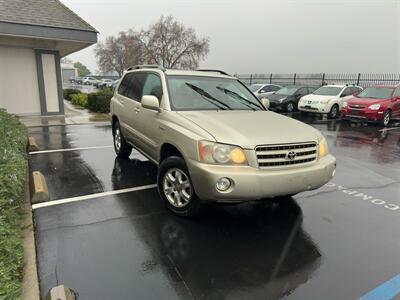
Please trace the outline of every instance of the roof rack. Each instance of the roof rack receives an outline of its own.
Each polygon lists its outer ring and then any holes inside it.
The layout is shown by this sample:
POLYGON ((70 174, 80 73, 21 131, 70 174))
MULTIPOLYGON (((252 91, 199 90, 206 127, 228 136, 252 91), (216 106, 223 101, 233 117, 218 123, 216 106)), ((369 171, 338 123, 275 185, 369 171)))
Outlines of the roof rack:
POLYGON ((133 70, 146 68, 159 69, 163 71, 164 73, 166 69, 163 66, 159 65, 152 65, 148 64, 150 65, 136 65, 128 68, 127 71, 129 71, 133 70))
POLYGON ((229 76, 232 76, 230 75, 224 71, 220 70, 212 69, 198 69, 195 71, 208 72, 214 72, 229 76))

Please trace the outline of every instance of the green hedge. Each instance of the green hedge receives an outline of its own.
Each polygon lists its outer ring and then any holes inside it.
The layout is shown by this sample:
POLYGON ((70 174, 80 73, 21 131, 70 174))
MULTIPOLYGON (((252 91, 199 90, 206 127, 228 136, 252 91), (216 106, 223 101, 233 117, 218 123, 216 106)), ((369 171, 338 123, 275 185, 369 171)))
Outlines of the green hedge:
POLYGON ((82 106, 80 107, 87 108, 88 106, 88 95, 83 93, 79 93, 77 94, 73 94, 71 97, 71 102, 75 105, 82 106))
POLYGON ((94 112, 105 113, 109 113, 110 111, 110 102, 113 95, 113 91, 109 89, 104 89, 104 90, 94 93, 90 93, 88 96, 88 109, 94 112))
POLYGON ((27 130, 25 126, 19 122, 17 118, 8 114, 4 109, 0 109, 0 299, 19 299, 21 296, 21 287, 20 280, 22 276, 23 258, 23 244, 21 226, 21 221, 20 206, 23 199, 24 185, 26 176, 27 160, 26 148, 27 144, 27 130))
POLYGON ((72 95, 81 93, 81 91, 77 89, 64 89, 63 92, 63 98, 69 101, 73 100, 72 99, 72 95))

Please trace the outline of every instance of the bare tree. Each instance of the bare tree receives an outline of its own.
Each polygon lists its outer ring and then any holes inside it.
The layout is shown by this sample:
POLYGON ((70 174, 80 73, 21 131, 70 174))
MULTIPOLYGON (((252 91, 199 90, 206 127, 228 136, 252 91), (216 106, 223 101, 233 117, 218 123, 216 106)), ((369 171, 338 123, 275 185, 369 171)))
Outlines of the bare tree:
POLYGON ((106 38, 105 42, 99 42, 95 49, 95 53, 98 65, 101 71, 105 73, 110 72, 117 72, 121 76, 126 69, 134 65, 140 64, 144 62, 143 48, 143 44, 140 40, 140 35, 132 29, 125 32, 121 31, 116 37, 110 36, 106 38))
POLYGON ((148 30, 142 30, 140 36, 141 36, 140 40, 144 48, 147 63, 161 65, 168 68, 172 68, 193 69, 198 67, 199 61, 205 58, 209 51, 209 38, 198 38, 193 28, 187 28, 170 16, 165 17, 161 16, 157 22, 149 26, 148 30))

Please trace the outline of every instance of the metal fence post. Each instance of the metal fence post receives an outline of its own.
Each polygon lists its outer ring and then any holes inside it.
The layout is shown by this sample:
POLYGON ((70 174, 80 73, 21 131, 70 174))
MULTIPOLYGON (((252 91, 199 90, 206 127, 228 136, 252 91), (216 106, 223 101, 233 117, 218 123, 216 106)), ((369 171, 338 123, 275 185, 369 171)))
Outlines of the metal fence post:
POLYGON ((322 80, 321 85, 322 87, 325 83, 325 73, 322 74, 322 80))
POLYGON ((272 81, 272 72, 270 75, 270 81, 269 79, 271 85, 272 81))
POLYGON ((362 74, 358 73, 357 81, 356 85, 358 86, 360 81, 360 77, 361 75, 362 74))
POLYGON ((296 73, 294 73, 293 81, 293 85, 296 85, 296 73))
POLYGON ((252 85, 252 74, 250 74, 250 83, 248 84, 252 85))

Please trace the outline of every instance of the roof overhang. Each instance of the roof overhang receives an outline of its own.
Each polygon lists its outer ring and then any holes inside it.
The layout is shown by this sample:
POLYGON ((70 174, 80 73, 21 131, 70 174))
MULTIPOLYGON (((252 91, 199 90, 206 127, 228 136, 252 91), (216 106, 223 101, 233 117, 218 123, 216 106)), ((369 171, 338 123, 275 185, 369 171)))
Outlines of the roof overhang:
POLYGON ((97 42, 97 32, 63 28, 42 26, 4 22, 0 22, 0 37, 2 37, 0 44, 4 44, 4 42, 8 40, 11 46, 30 46, 38 48, 44 47, 45 48, 53 48, 60 51, 60 55, 64 56, 80 50, 89 46, 97 42), (41 46, 41 40, 45 46, 41 46))

